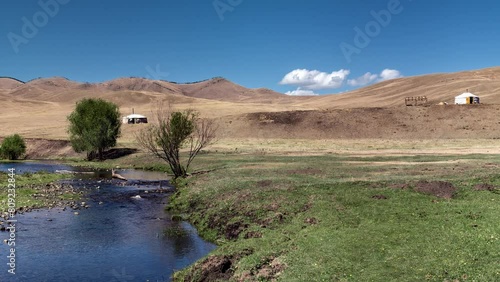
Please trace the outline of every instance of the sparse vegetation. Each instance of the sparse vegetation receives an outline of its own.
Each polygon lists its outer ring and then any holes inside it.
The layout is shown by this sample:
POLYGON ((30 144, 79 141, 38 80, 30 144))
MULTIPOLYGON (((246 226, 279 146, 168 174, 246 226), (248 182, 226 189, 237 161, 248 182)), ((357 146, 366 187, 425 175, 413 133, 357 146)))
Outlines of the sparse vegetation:
POLYGON ((71 145, 76 152, 87 152, 87 160, 92 160, 96 158, 103 161, 103 154, 104 150, 114 147, 120 134, 121 124, 119 119, 120 115, 118 106, 113 103, 100 99, 84 99, 76 103, 76 108, 68 117, 70 124, 68 131, 70 135, 71 145))
POLYGON ((156 122, 150 125, 136 136, 139 145, 158 158, 167 162, 175 178, 186 177, 190 164, 203 148, 210 144, 214 140, 216 129, 212 121, 199 118, 197 112, 191 110, 179 111, 173 111, 160 106, 157 111, 156 122), (180 150, 183 146, 188 148, 188 155, 185 162, 181 162, 180 150))
POLYGON ((25 154, 26 150, 26 145, 24 140, 20 135, 16 134, 8 136, 2 141, 2 142, 0 146, 0 156, 5 159, 12 160, 16 160, 20 158, 25 154))
MULTIPOLYGON (((56 181, 61 179, 66 176, 61 174, 57 174, 41 172, 39 173, 28 173, 16 175, 16 208, 22 208, 20 207, 29 208, 27 207, 36 208, 45 207, 54 202, 58 202, 64 200, 74 200, 79 199, 81 195, 76 193, 55 193, 63 190, 55 191, 52 187, 56 181)), ((7 201, 8 188, 5 184, 0 187, 0 213, 7 211, 8 208, 7 201)), ((0 171, 0 183, 7 183, 8 177, 6 173, 0 171)))

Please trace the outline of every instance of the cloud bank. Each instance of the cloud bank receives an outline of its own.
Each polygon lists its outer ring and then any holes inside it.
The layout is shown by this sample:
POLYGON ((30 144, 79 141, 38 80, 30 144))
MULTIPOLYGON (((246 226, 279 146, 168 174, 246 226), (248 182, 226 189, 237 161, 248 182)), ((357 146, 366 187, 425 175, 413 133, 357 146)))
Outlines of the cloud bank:
POLYGON ((384 81, 398 78, 403 77, 400 71, 396 70, 388 69, 384 69, 380 75, 381 81, 384 81))
POLYGON ((309 96, 318 95, 313 90, 320 90, 337 89, 342 87, 347 84, 348 86, 357 87, 365 86, 375 82, 379 82, 397 78, 403 77, 400 71, 392 69, 385 69, 379 74, 373 74, 370 72, 365 73, 364 75, 354 79, 347 79, 350 74, 350 70, 343 69, 329 73, 316 70, 297 69, 286 74, 280 82, 281 85, 290 85, 299 87, 295 90, 286 92, 287 95, 300 96, 309 96))
POLYGON ((285 93, 286 95, 295 96, 315 96, 320 95, 311 90, 304 90, 299 87, 298 89, 293 91, 289 91, 285 93))
POLYGON ((286 85, 292 85, 300 87, 307 90, 319 90, 340 88, 344 83, 347 77, 351 71, 342 69, 331 73, 321 72, 317 70, 297 69, 285 75, 279 84, 286 85))
POLYGON ((380 82, 384 81, 398 78, 403 77, 400 71, 391 69, 385 69, 379 74, 373 74, 369 72, 366 73, 362 76, 355 79, 350 79, 346 82, 349 86, 358 87, 365 86, 370 84, 374 82, 380 82))

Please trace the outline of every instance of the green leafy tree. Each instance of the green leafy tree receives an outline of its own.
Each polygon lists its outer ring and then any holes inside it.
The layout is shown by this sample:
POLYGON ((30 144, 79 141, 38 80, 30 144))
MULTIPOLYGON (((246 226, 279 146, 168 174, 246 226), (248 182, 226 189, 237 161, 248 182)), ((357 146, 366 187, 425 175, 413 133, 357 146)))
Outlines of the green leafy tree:
POLYGON ((11 160, 16 160, 20 158, 26 151, 26 145, 24 140, 20 135, 16 134, 8 136, 3 140, 3 141, 0 148, 0 154, 3 158, 11 160))
POLYGON ((70 123, 68 131, 70 135, 70 139, 73 149, 77 152, 87 152, 87 159, 92 160, 96 158, 103 161, 103 153, 105 150, 116 146, 117 139, 120 135, 121 124, 119 119, 120 115, 118 106, 113 103, 100 99, 87 98, 77 102, 75 110, 67 117, 70 123))
POLYGON ((151 123, 148 127, 136 135, 136 139, 142 147, 157 157, 167 162, 175 178, 188 176, 187 172, 191 163, 201 150, 212 142, 215 138, 216 128, 211 120, 203 119, 199 118, 197 112, 190 110, 182 111, 174 111, 168 110, 164 111, 161 105, 157 111, 156 122, 151 123), (187 158, 184 163, 181 160, 180 152, 181 148, 187 148, 187 158))

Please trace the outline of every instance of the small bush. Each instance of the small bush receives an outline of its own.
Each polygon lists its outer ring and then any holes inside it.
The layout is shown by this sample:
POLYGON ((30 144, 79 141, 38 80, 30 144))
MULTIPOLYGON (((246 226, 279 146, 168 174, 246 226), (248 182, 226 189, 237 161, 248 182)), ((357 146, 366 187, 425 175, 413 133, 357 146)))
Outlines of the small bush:
POLYGON ((16 160, 20 158, 26 151, 26 145, 24 140, 20 135, 16 134, 10 136, 8 136, 4 139, 0 147, 0 156, 5 159, 14 160, 16 160))

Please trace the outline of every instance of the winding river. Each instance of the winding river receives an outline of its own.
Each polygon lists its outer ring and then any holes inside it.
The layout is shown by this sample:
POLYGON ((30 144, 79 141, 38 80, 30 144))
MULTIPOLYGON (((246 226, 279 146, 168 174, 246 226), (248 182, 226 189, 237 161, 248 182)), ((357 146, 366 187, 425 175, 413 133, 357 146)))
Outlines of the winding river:
MULTIPOLYGON (((181 269, 193 263, 213 250, 216 246, 202 240, 191 225, 185 222, 172 221, 171 216, 164 211, 169 193, 156 193, 157 189, 172 189, 165 180, 165 174, 135 170, 120 170, 119 173, 125 177, 133 180, 126 183, 111 180, 111 173, 107 171, 90 171, 85 174, 68 174, 69 181, 75 188, 85 190, 84 202, 90 208, 75 211, 70 208, 43 209, 16 215, 16 264, 15 275, 8 273, 8 265, 9 245, 0 243, 0 281, 168 281, 175 270, 181 269)), ((53 163, 1 163, 0 171, 7 172, 7 168, 16 168, 16 173, 44 171, 79 171, 79 168, 53 163)), ((0 232, 0 242, 8 238, 9 232, 0 232)))

